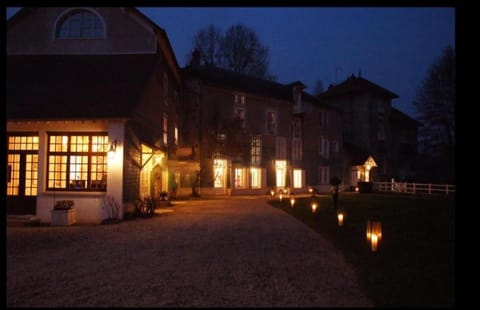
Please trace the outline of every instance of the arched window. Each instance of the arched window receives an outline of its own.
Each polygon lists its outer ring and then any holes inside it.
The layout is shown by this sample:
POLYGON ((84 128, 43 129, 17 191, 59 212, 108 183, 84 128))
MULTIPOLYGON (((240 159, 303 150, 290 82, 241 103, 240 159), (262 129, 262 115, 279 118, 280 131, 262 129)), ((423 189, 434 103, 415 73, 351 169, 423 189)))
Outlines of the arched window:
POLYGON ((104 29, 102 22, 99 17, 95 14, 89 11, 85 10, 73 10, 64 15, 62 18, 60 18, 57 24, 55 37, 63 39, 68 38, 72 39, 83 38, 91 39, 94 38, 104 38, 104 29))

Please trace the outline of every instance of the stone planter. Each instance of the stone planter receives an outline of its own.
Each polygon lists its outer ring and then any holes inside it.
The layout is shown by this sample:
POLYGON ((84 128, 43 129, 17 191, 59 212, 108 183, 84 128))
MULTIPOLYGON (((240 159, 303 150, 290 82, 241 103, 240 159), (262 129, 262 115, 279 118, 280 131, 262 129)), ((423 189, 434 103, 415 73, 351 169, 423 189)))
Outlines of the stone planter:
POLYGON ((51 211, 51 226, 68 226, 73 224, 76 222, 75 213, 75 209, 71 208, 70 209, 60 210, 55 210, 55 209, 51 211))

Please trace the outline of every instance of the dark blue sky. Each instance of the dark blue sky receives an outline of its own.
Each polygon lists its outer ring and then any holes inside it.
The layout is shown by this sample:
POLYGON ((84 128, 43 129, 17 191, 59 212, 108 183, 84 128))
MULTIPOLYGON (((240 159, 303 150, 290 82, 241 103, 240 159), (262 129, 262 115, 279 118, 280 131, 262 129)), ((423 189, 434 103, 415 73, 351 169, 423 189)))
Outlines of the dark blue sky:
MULTIPOLYGON (((183 67, 192 48, 193 38, 197 31, 212 23, 224 31, 233 24, 242 23, 256 32, 261 42, 269 48, 270 61, 269 66, 270 73, 278 77, 278 82, 287 83, 298 80, 307 85, 307 91, 313 93, 316 79, 322 80, 325 87, 343 80, 352 74, 358 75, 360 70, 363 77, 398 94, 399 98, 393 100, 393 106, 411 116, 415 116, 411 103, 417 90, 426 74, 429 65, 433 63, 447 45, 455 46, 455 8, 451 7, 388 7, 384 8, 368 7, 349 8, 315 7, 298 8, 292 7, 212 8, 208 7, 192 8, 187 7, 175 8, 146 8, 140 7, 139 10, 166 31, 177 58, 179 65, 183 67)), ((7 18, 19 9, 7 8, 7 18)))

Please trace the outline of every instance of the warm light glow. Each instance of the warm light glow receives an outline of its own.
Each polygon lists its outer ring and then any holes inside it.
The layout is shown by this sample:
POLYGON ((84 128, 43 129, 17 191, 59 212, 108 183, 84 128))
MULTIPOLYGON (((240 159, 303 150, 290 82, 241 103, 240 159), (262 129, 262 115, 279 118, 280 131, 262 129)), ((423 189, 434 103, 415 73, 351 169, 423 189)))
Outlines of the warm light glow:
POLYGON ((290 202, 291 207, 294 207, 295 201, 295 200, 296 199, 292 198, 291 197, 290 202))
POLYGON ((270 192, 271 197, 273 197, 275 193, 273 189, 271 189, 270 192))
POLYGON ((279 195, 279 201, 281 202, 283 198, 283 194, 281 192, 279 195))
POLYGON ((357 185, 355 188, 355 192, 358 192, 359 191, 359 187, 357 185))
POLYGON ((277 160, 275 161, 276 175, 276 186, 279 187, 284 187, 285 185, 286 172, 287 166, 287 162, 284 160, 277 160))
POLYGON ((296 188, 302 188, 303 186, 302 182, 303 178, 302 170, 298 169, 294 169, 293 172, 293 187, 296 188))
POLYGON ((371 249, 373 252, 377 251, 378 244, 379 238, 377 235, 378 234, 372 233, 371 238, 371 249))
POLYGON ((316 211, 317 207, 317 203, 315 202, 314 201, 311 205, 312 211, 314 214, 316 211))
POLYGON ((311 187, 309 187, 308 190, 309 193, 312 193, 313 192, 313 188, 311 187))
POLYGON ((338 213, 337 216, 338 222, 338 226, 342 226, 343 224, 344 218, 344 214, 342 213, 338 213))
POLYGON ((367 228, 366 232, 367 240, 369 240, 371 244, 372 251, 376 251, 379 243, 382 237, 382 231, 381 222, 377 220, 368 220, 367 223, 367 228))
POLYGON ((156 155, 155 156, 155 162, 156 164, 160 164, 163 158, 163 154, 158 154, 156 155))

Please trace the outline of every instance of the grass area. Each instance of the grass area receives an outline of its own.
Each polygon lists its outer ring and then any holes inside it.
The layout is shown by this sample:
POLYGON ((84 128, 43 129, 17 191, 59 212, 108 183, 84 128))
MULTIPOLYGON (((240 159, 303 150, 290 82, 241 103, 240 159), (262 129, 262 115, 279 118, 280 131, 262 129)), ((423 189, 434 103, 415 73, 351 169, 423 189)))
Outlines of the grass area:
POLYGON ((303 222, 330 240, 342 252, 349 263, 356 267, 360 279, 376 306, 413 307, 451 307, 455 305, 455 202, 453 196, 404 196, 389 194, 370 194, 343 193, 339 194, 339 206, 344 209, 346 214, 343 226, 337 226, 336 212, 332 207, 332 198, 328 196, 318 196, 319 208, 313 214, 310 207, 310 197, 296 198, 295 206, 291 207, 288 200, 272 200, 268 203, 275 207, 279 208, 303 222), (366 221, 373 217, 378 217, 382 224, 382 238, 376 252, 372 252, 370 246, 366 239, 366 221))

